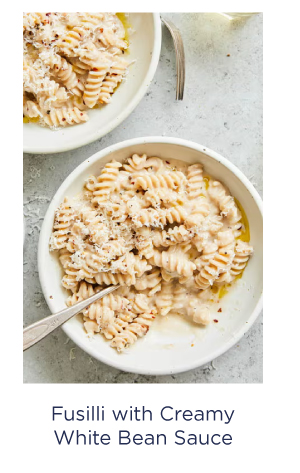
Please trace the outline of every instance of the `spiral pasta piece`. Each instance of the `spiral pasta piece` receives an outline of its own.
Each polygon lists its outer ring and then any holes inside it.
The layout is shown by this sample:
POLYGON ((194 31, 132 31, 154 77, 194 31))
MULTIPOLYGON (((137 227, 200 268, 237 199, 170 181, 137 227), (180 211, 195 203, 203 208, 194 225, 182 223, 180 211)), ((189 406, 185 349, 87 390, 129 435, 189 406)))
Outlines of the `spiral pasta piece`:
POLYGON ((29 12, 31 13, 23 13, 23 30, 34 28, 39 25, 42 24, 46 24, 47 20, 47 17, 45 13, 33 12, 29 12))
POLYGON ((71 90, 75 88, 77 84, 78 79, 76 74, 73 69, 73 66, 64 58, 58 55, 50 56, 49 60, 45 61, 51 68, 51 72, 67 89, 71 90))
POLYGON ((238 209, 233 197, 229 194, 221 183, 215 180, 213 183, 209 185, 208 194, 212 199, 219 207, 222 215, 228 218, 231 223, 237 223, 241 219, 241 215, 238 209))
POLYGON ((104 243, 108 241, 109 236, 109 232, 108 228, 102 221, 102 219, 95 209, 86 207, 80 208, 79 216, 85 225, 87 225, 90 237, 93 242, 99 245, 104 243))
POLYGON ((61 108, 53 109, 48 113, 43 114, 43 118, 46 124, 50 127, 55 127, 71 125, 85 122, 88 120, 88 116, 86 112, 80 110, 76 107, 66 109, 68 108, 61 108))
POLYGON ((80 19, 80 23, 87 29, 91 28, 92 30, 96 27, 102 22, 104 18, 104 14, 102 13, 80 13, 79 15, 80 19))
POLYGON ((73 57, 74 53, 74 49, 78 48, 80 44, 84 38, 86 34, 85 29, 79 26, 76 26, 66 34, 58 41, 57 40, 56 46, 64 55, 73 57))
POLYGON ((147 260, 139 257, 140 256, 134 255, 133 266, 133 270, 136 275, 136 277, 140 277, 146 272, 152 269, 152 267, 147 260))
POLYGON ((121 163, 114 161, 106 164, 97 180, 94 187, 92 204, 101 205, 107 201, 109 195, 114 189, 119 172, 119 168, 122 166, 121 163))
POLYGON ((183 206, 177 206, 166 210, 162 209, 160 212, 160 216, 159 220, 164 226, 168 224, 179 223, 183 223, 187 217, 187 213, 183 206))
POLYGON ((178 187, 185 179, 184 173, 180 172, 173 171, 173 172, 157 174, 148 174, 138 175, 134 177, 134 189, 142 188, 144 190, 161 188, 174 189, 178 187))
POLYGON ((199 271, 208 263, 214 258, 218 250, 218 246, 215 242, 210 242, 205 245, 202 249, 202 253, 201 257, 197 258, 195 261, 196 266, 199 271))
POLYGON ((161 252, 157 250, 154 250, 153 257, 149 260, 150 264, 161 267, 172 273, 176 273, 183 276, 191 276, 196 268, 195 264, 187 259, 183 254, 179 253, 170 253, 169 251, 165 251, 161 252))
POLYGON ((85 281, 81 281, 79 284, 78 289, 70 296, 68 298, 66 302, 68 306, 72 306, 77 303, 81 301, 90 297, 101 290, 101 287, 94 286, 90 284, 85 281))
POLYGON ((189 241, 193 236, 193 232, 188 230, 184 225, 179 225, 181 226, 176 226, 167 230, 159 231, 155 231, 153 234, 153 242, 154 246, 158 247, 162 246, 166 247, 175 245, 184 242, 189 241))
POLYGON ((234 278, 241 274, 242 272, 245 268, 250 257, 253 252, 253 247, 251 246, 246 242, 244 242, 240 240, 238 240, 235 247, 235 255, 233 259, 232 264, 230 271, 231 274, 234 278))
POLYGON ((92 41, 87 41, 89 42, 85 42, 84 47, 78 49, 78 56, 81 62, 82 62, 89 66, 90 69, 100 66, 103 62, 107 64, 108 57, 99 51, 99 50, 96 46, 92 41))
POLYGON ((168 272, 165 268, 161 268, 161 276, 163 281, 168 282, 169 282, 176 277, 176 274, 168 272))
MULTIPOLYGON (((129 321, 132 317, 127 310, 128 304, 129 306, 129 301, 125 298, 115 295, 111 294, 112 297, 105 296, 104 298, 92 304, 84 311, 84 315, 91 320, 96 320, 97 324, 99 324, 102 328, 105 324, 104 322, 105 318, 105 314, 108 314, 107 309, 113 312, 122 311, 126 316, 129 321)), ((108 313, 112 316, 111 312, 108 313)))
POLYGON ((81 61, 79 58, 69 58, 69 60, 73 67, 73 71, 78 75, 84 75, 88 73, 90 69, 90 66, 81 61))
POLYGON ((137 214, 132 216, 132 220, 135 225, 137 228, 141 228, 143 226, 149 227, 152 226, 161 226, 161 214, 155 209, 151 208, 147 208, 145 209, 141 209, 137 214))
POLYGON ((109 69, 109 63, 101 63, 90 70, 87 78, 83 95, 83 101, 89 108, 93 108, 96 104, 100 96, 101 88, 105 77, 109 69))
POLYGON ((208 306, 207 305, 199 304, 199 301, 195 300, 196 299, 192 299, 189 301, 189 305, 187 311, 188 316, 192 318, 195 323, 203 325, 208 325, 210 321, 210 311, 208 306))
POLYGON ((144 198, 147 203, 153 207, 157 208, 161 206, 169 207, 174 206, 183 206, 185 201, 183 195, 175 191, 169 190, 164 188, 160 188, 162 189, 149 190, 145 192, 144 198))
POLYGON ((185 307, 186 304, 188 299, 188 293, 187 288, 180 284, 176 284, 175 288, 173 289, 173 293, 172 310, 179 310, 185 307))
POLYGON ((142 337, 147 333, 155 319, 156 314, 156 310, 154 309, 148 313, 144 313, 135 318, 132 322, 128 324, 124 330, 114 337, 111 343, 111 346, 116 348, 120 353, 123 349, 132 344, 136 341, 138 337, 142 337))
POLYGON ((128 63, 122 59, 118 59, 111 67, 108 73, 102 82, 100 88, 100 92, 98 98, 99 103, 108 103, 111 101, 111 97, 119 83, 123 80, 123 78, 127 71, 128 63))
POLYGON ((134 154, 133 153, 132 157, 128 158, 127 163, 124 163, 123 166, 126 171, 130 173, 134 173, 139 171, 143 169, 145 165, 147 159, 147 155, 145 154, 142 155, 134 154))
POLYGON ((59 105, 68 100, 68 95, 65 89, 56 82, 49 77, 44 74, 40 74, 39 70, 35 68, 38 66, 35 63, 34 67, 30 65, 25 62, 23 65, 23 90, 26 92, 34 95, 40 107, 45 109, 52 104, 59 105))
POLYGON ((74 212, 67 198, 65 198, 63 203, 60 205, 55 214, 55 216, 53 228, 54 230, 51 236, 50 242, 50 246, 51 250, 55 250, 60 249, 65 247, 67 242, 69 238, 69 234, 72 225, 74 221, 74 212))
POLYGON ((141 257, 145 257, 146 259, 150 259, 153 255, 153 242, 149 239, 140 239, 136 241, 136 247, 141 257))
POLYGON ((143 291, 147 289, 150 289, 149 293, 147 294, 152 295, 161 290, 161 276, 160 269, 156 269, 158 270, 155 270, 149 274, 145 274, 136 281, 135 286, 136 290, 141 291, 143 291))
POLYGON ((23 114, 25 117, 34 118, 41 117, 42 115, 40 111, 39 105, 35 102, 30 100, 26 100, 26 98, 23 103, 23 114))
POLYGON ((214 235, 221 231, 223 227, 222 217, 220 215, 217 215, 213 216, 209 216, 207 220, 207 229, 211 235, 214 235))
POLYGON ((120 335, 121 337, 128 324, 128 323, 132 321, 132 316, 128 314, 127 313, 124 317, 124 314, 119 314, 113 317, 110 313, 106 318, 106 319, 105 323, 103 327, 101 327, 101 332, 105 337, 105 338, 109 340, 113 340, 120 335))
POLYGON ((117 273, 105 272, 101 272, 97 274, 94 277, 96 283, 102 285, 102 284, 107 285, 128 285, 126 286, 134 285, 136 281, 135 275, 133 274, 125 274, 117 273))
POLYGON ((187 177, 188 183, 187 190, 189 199, 193 199, 197 198, 201 196, 203 192, 203 166, 200 164, 195 164, 188 167, 188 172, 187 177))
POLYGON ((161 286, 161 290, 159 294, 157 296, 155 301, 157 309, 159 314, 163 316, 167 315, 172 309, 173 299, 173 289, 171 284, 167 283, 164 281, 161 286))
POLYGON ((203 197, 198 199, 195 203, 193 208, 189 216, 186 218, 185 223, 186 227, 189 228, 196 226, 200 226, 203 222, 205 218, 209 215, 210 211, 210 209, 207 199, 203 198, 203 197))
POLYGON ((218 278, 220 274, 230 270, 230 266, 231 266, 234 255, 234 250, 235 244, 234 237, 231 231, 224 232, 220 232, 219 235, 220 241, 220 246, 217 253, 215 255, 203 268, 195 278, 195 284, 201 289, 205 289, 212 285, 214 281, 218 278))
POLYGON ((64 268, 65 274, 62 279, 62 286, 66 289, 73 290, 71 291, 76 291, 78 287, 78 271, 77 269, 70 266, 67 266, 64 268))
POLYGON ((132 311, 137 314, 145 313, 146 312, 150 310, 149 305, 149 301, 148 297, 144 294, 136 294, 131 304, 132 311))

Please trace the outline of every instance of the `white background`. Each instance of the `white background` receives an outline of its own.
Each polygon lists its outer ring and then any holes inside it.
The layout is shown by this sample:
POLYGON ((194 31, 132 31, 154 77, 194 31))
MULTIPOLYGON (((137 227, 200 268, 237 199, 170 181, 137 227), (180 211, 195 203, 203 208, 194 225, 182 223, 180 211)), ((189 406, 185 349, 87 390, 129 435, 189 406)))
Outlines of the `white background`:
MULTIPOLYGON (((255 2, 243 2, 244 11, 264 11, 265 58, 264 75, 265 112, 264 149, 265 171, 265 371, 263 385, 31 385, 22 385, 22 335, 21 331, 22 305, 21 261, 22 256, 22 127, 17 111, 21 100, 20 75, 21 10, 15 4, 7 4, 8 12, 2 11, 2 25, 8 27, 7 35, 2 31, 1 65, 2 69, 1 134, 2 250, 2 340, 1 439, 3 471, 47 472, 68 470, 75 473, 101 470, 122 471, 206 470, 214 472, 266 471, 296 471, 299 465, 297 447, 299 412, 299 282, 298 272, 299 262, 299 113, 299 12, 295 11, 296 3, 255 2), (53 432, 56 425, 51 419, 52 404, 77 409, 96 404, 105 405, 107 412, 112 408, 144 405, 153 411, 155 417, 152 423, 131 423, 129 430, 135 433, 166 433, 169 440, 167 446, 117 446, 115 442, 108 446, 58 446, 53 432), (158 412, 165 404, 180 409, 236 409, 232 421, 227 427, 220 423, 168 422, 159 421, 158 412), (173 432, 179 429, 189 432, 229 432, 233 438, 232 446, 176 446, 173 442, 173 432)), ((216 2, 197 3, 198 11, 236 11, 241 2, 216 2)), ((119 426, 116 422, 97 423, 96 431, 109 433, 114 439, 119 426)), ((145 4, 145 10, 178 11, 171 2, 145 4)), ((70 2, 51 2, 51 10, 71 10, 70 2)), ((23 9, 30 11, 39 11, 41 2, 24 2, 23 9)), ((142 11, 142 3, 131 2, 132 8, 126 7, 126 11, 142 11)), ((117 4, 109 4, 109 10, 124 11, 124 2, 117 4)), ((196 3, 184 2, 184 11, 195 11, 196 3)), ((85 2, 84 10, 98 10, 95 2, 85 2)), ((93 430, 93 423, 80 423, 82 431, 93 430)), ((72 10, 83 10, 82 2, 72 1, 72 10)))

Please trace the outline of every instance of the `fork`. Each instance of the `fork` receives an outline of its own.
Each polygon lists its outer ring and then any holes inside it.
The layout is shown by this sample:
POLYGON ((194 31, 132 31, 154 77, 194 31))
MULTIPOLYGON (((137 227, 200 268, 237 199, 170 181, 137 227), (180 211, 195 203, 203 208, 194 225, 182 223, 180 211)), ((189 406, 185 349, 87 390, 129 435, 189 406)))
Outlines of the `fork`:
POLYGON ((116 285, 114 286, 110 286, 97 293, 86 299, 72 306, 57 313, 53 314, 34 323, 27 327, 23 331, 23 352, 44 338, 68 320, 85 309, 87 307, 94 302, 100 299, 114 291, 120 286, 116 285))
POLYGON ((175 49, 176 59, 176 70, 177 74, 176 91, 176 100, 183 100, 185 81, 185 58, 183 42, 181 34, 178 28, 169 20, 165 19, 161 16, 161 20, 168 29, 172 37, 175 49))

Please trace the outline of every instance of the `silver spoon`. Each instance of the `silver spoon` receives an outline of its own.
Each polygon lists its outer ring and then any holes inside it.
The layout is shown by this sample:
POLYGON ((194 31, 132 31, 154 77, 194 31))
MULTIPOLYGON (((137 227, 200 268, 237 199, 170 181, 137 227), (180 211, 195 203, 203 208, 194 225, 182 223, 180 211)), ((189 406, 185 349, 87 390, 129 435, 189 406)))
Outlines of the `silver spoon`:
POLYGON ((185 81, 185 58, 183 42, 181 34, 179 30, 172 22, 161 17, 161 21, 165 24, 171 34, 175 48, 176 60, 177 83, 176 84, 176 100, 183 100, 185 81))
POLYGON ((92 303, 100 299, 114 291, 120 286, 118 284, 114 286, 110 286, 97 293, 86 299, 78 303, 55 314, 53 314, 30 325, 23 330, 23 351, 24 351, 44 338, 64 323, 74 316, 79 313, 92 303))

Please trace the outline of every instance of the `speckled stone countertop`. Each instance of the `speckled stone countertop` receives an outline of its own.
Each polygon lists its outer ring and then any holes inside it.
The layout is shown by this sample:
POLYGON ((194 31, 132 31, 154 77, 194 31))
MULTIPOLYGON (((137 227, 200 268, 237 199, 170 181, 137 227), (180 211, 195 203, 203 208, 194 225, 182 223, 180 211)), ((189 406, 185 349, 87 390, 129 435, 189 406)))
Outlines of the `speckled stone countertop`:
MULTIPOLYGON (((175 103, 175 57, 171 38, 167 30, 163 27, 162 50, 157 73, 146 95, 131 115, 117 128, 100 140, 74 151, 51 155, 24 155, 24 213, 26 221, 26 237, 24 251, 24 326, 50 314, 39 283, 37 265, 37 252, 39 233, 44 215, 51 199, 60 185, 73 169, 98 150, 129 138, 151 135, 173 136, 191 140, 217 151, 238 166, 262 195, 262 14, 256 15, 240 22, 231 22, 217 14, 168 14, 164 16, 170 19, 179 27, 184 39, 186 58, 186 86, 184 101, 175 103)), ((147 376, 125 373, 98 362, 80 349, 59 329, 24 354, 24 382, 29 383, 240 383, 262 383, 262 316, 260 316, 244 338, 229 351, 208 365, 185 373, 169 376, 147 376)))

